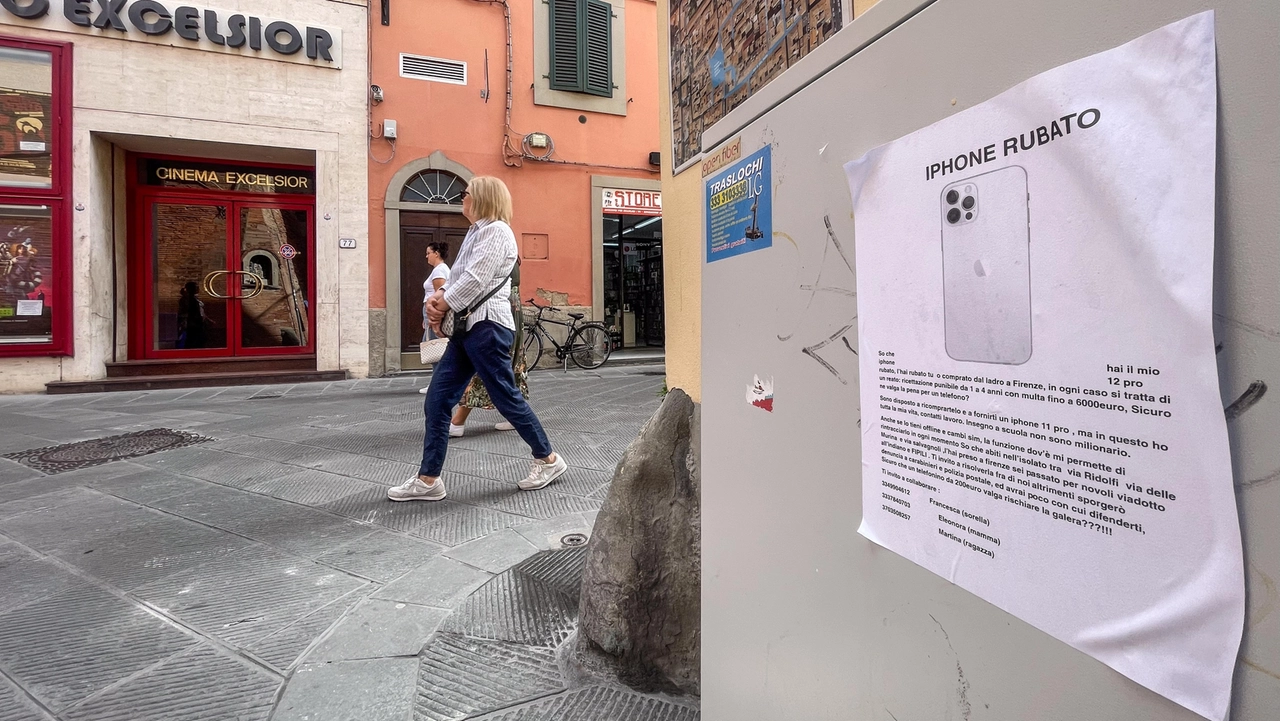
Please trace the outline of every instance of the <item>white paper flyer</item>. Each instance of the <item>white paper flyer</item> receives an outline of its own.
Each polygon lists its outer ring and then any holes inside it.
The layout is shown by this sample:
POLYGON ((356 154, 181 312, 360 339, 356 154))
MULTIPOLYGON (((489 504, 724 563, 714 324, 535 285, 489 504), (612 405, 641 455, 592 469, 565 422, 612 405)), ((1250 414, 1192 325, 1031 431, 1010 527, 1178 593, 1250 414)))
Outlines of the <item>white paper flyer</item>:
POLYGON ((1245 614, 1241 541, 1211 325, 1215 212, 1216 82, 1213 14, 1205 12, 1119 47, 1043 73, 990 100, 873 151, 846 166, 855 212, 863 446, 863 535, 950 580, 1170 699, 1214 721, 1225 718, 1245 614))

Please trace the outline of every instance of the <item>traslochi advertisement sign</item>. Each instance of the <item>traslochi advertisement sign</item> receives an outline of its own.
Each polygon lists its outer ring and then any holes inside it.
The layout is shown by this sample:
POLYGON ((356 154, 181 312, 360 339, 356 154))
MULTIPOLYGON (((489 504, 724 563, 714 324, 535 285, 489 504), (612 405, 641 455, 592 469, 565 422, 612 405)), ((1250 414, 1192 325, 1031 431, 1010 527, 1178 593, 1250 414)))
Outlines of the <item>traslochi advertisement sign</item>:
POLYGON ((84 33, 106 37, 251 56, 337 68, 341 67, 341 29, 316 26, 305 21, 273 19, 254 14, 152 0, 0 0, 0 24, 40 27, 49 30, 84 33))
POLYGON ((863 536, 918 563, 1206 718, 1225 719, 1244 620, 1242 547, 1212 328, 1215 221, 1216 79, 1213 13, 1201 13, 1122 46, 1048 71, 968 110, 874 150, 846 166, 855 214, 863 449, 863 536))

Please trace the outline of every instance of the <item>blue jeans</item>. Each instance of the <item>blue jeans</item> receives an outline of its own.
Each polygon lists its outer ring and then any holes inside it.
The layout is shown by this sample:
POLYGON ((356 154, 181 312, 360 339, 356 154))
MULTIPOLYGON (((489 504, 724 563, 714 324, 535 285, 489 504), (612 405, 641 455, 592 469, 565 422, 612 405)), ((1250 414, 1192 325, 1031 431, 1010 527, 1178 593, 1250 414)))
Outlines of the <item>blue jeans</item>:
POLYGON ((484 384, 495 407, 529 445, 534 458, 546 458, 553 452, 549 441, 538 419, 516 386, 511 357, 511 348, 515 333, 492 321, 484 320, 476 323, 460 338, 451 339, 440 362, 435 365, 424 405, 425 421, 422 462, 418 473, 430 477, 440 477, 447 451, 449 426, 454 407, 458 404, 473 375, 478 375, 484 384))

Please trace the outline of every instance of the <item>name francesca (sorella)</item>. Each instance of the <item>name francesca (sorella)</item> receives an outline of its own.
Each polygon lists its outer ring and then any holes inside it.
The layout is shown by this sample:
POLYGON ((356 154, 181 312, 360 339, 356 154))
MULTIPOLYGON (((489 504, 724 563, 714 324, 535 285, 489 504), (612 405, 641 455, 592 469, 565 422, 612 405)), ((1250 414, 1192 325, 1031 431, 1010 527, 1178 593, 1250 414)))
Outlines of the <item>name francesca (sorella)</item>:
POLYGON ((243 14, 229 14, 224 20, 216 10, 182 6, 171 9, 157 0, 19 0, 0 0, 0 9, 11 16, 45 26, 55 19, 52 5, 60 2, 63 20, 84 29, 125 33, 137 32, 154 39, 172 34, 185 41, 229 48, 245 48, 260 52, 264 45, 281 56, 293 56, 304 52, 307 58, 334 64, 337 47, 333 33, 324 28, 296 25, 288 21, 270 20, 243 14))

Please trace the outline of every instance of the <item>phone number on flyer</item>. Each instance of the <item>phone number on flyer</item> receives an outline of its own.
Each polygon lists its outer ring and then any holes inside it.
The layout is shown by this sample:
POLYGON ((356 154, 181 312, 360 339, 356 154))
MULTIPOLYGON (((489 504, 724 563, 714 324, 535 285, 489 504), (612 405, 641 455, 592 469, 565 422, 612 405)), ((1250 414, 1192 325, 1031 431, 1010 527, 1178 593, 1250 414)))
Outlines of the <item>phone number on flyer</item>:
POLYGON ((712 210, 738 201, 746 197, 748 193, 748 184, 745 179, 721 191, 716 193, 711 197, 709 205, 712 210))

